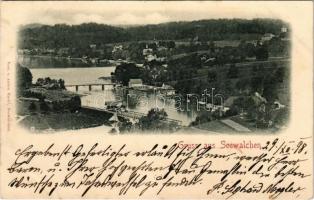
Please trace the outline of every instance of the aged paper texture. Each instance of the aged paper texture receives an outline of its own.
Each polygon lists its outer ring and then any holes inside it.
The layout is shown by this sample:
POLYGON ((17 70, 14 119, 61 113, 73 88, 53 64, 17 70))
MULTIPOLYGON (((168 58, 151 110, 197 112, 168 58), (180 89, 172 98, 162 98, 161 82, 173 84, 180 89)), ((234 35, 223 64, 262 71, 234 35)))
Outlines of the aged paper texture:
POLYGON ((1 91, 0 100, 1 118, 0 193, 2 198, 142 198, 242 199, 310 199, 313 195, 313 2, 244 2, 134 1, 102 2, 96 1, 66 2, 12 2, 1 2, 1 64, 0 71, 1 91))

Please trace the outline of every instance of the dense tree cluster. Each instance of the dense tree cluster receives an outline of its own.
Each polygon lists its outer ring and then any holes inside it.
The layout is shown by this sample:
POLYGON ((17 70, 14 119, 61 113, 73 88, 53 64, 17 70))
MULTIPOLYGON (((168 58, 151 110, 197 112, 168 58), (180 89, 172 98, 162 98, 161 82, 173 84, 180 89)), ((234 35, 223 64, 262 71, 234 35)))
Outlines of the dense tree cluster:
POLYGON ((36 83, 34 84, 37 86, 46 87, 44 88, 51 89, 58 89, 63 90, 67 89, 65 87, 65 81, 63 79, 55 80, 57 79, 52 79, 49 77, 45 77, 47 78, 38 78, 36 83))
POLYGON ((166 126, 164 121, 167 117, 168 116, 166 112, 162 108, 161 110, 156 108, 157 109, 151 109, 147 114, 147 115, 140 118, 138 123, 137 125, 140 129, 146 131, 144 130, 157 131, 164 130, 166 126))
POLYGON ((142 73, 140 68, 138 67, 133 63, 122 63, 116 67, 115 72, 113 73, 115 80, 116 81, 121 83, 125 86, 127 86, 129 82, 130 79, 135 79, 140 78, 142 73))

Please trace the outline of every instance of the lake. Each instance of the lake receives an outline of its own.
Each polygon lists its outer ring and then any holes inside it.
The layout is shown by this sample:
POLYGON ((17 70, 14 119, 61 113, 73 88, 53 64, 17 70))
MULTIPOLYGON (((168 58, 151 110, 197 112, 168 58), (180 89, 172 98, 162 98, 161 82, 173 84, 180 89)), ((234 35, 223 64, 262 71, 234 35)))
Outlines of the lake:
MULTIPOLYGON (((110 67, 91 67, 85 68, 81 67, 71 68, 32 68, 30 69, 33 76, 33 82, 35 83, 38 78, 42 78, 49 77, 55 79, 63 79, 66 85, 78 84, 97 83, 107 83, 111 80, 103 80, 98 77, 107 77, 111 75, 111 72, 114 72, 115 68, 114 65, 110 67)), ((129 107, 129 109, 137 112, 146 113, 152 108, 156 105, 160 108, 164 108, 170 118, 182 121, 182 125, 187 125, 196 118, 196 112, 194 112, 192 108, 190 112, 183 111, 179 111, 176 109, 174 100, 168 99, 156 98, 155 94, 148 93, 144 93, 139 95, 138 101, 135 107, 129 107)), ((82 101, 82 105, 100 108, 103 108, 106 101, 112 101, 123 98, 116 94, 111 86, 106 86, 104 91, 102 91, 101 86, 93 86, 92 91, 89 91, 87 86, 80 86, 78 93, 82 95, 81 99, 82 101)), ((75 92, 75 88, 70 86, 67 90, 75 92)))

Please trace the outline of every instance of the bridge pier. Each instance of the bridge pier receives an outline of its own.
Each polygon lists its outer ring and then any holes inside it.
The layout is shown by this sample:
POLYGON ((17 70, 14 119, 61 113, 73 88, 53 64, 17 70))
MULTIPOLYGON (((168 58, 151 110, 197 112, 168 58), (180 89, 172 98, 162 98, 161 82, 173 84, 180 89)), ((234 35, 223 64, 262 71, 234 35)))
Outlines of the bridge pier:
POLYGON ((104 85, 102 85, 102 91, 104 91, 104 85))
POLYGON ((77 84, 75 87, 76 92, 78 92, 78 90, 79 86, 77 84))
POLYGON ((92 85, 89 85, 89 91, 93 90, 92 89, 92 85))

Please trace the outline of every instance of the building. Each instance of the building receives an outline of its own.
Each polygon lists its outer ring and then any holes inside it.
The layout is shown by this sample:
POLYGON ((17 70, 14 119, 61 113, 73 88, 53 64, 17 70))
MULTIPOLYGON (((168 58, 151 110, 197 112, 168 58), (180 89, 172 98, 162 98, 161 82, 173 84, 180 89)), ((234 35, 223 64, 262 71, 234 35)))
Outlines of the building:
POLYGON ((60 48, 57 53, 59 56, 67 56, 69 53, 70 49, 68 48, 60 48))
POLYGON ((122 51, 123 50, 123 46, 121 45, 117 45, 113 47, 112 53, 119 52, 117 51, 122 51))
POLYGON ((51 55, 55 54, 55 49, 50 49, 46 48, 48 49, 43 49, 42 52, 42 54, 46 54, 51 55))
POLYGON ((167 85, 163 83, 162 87, 160 88, 165 91, 162 93, 164 93, 168 96, 175 95, 175 90, 172 86, 168 85, 167 85))
POLYGON ((88 46, 92 49, 96 49, 97 45, 95 44, 91 44, 88 46))
POLYGON ((128 86, 131 87, 142 87, 143 85, 142 79, 130 79, 129 82, 128 86))
POLYGON ((95 64, 99 63, 99 58, 90 58, 90 62, 93 64, 95 64))
POLYGON ((267 33, 265 34, 261 37, 261 41, 263 42, 271 40, 274 36, 275 38, 275 35, 271 33, 267 33))
POLYGON ((157 56, 155 55, 150 55, 152 54, 148 55, 145 57, 146 60, 150 62, 150 61, 157 60, 157 56))
POLYGON ((157 48, 157 50, 158 52, 165 51, 165 52, 168 51, 168 48, 163 46, 161 46, 157 48))
POLYGON ((143 49, 143 56, 147 56, 152 54, 153 53, 153 49, 147 47, 149 46, 147 44, 145 49, 143 49))
POLYGON ((282 27, 281 30, 282 34, 283 33, 289 32, 288 31, 287 27, 282 27))
POLYGON ((192 43, 195 45, 200 45, 201 43, 198 36, 197 35, 194 39, 193 37, 192 43))

